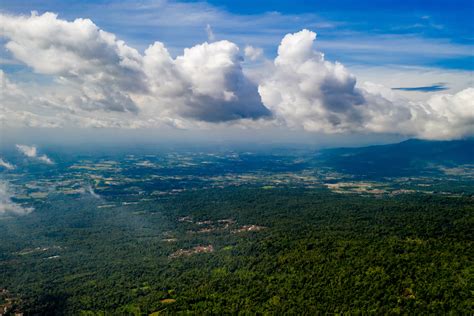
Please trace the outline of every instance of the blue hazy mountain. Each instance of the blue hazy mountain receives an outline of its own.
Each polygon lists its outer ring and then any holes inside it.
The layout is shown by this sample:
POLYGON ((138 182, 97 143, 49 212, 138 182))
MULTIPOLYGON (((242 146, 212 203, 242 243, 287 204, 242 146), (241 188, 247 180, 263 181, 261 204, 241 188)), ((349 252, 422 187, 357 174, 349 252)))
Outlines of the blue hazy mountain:
POLYGON ((323 164, 333 167, 344 172, 356 175, 370 177, 376 177, 395 176, 429 174, 440 172, 440 168, 447 167, 451 168, 468 164, 474 164, 474 139, 470 139, 450 141, 432 141, 411 139, 400 143, 356 148, 342 148, 326 149, 321 151, 319 158, 323 164))

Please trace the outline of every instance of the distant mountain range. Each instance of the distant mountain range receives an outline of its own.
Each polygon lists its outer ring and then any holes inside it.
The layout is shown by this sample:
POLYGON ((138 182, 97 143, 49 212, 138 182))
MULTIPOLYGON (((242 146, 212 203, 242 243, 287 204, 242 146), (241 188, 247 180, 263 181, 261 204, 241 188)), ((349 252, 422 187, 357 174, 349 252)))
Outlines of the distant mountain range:
POLYGON ((412 175, 416 175, 440 172, 440 167, 447 167, 451 168, 463 165, 468 165, 472 164, 474 169, 474 139, 447 141, 431 141, 411 139, 400 143, 356 148, 341 148, 327 149, 320 151, 318 159, 325 165, 333 167, 346 173, 357 175, 363 175, 369 177, 378 177, 412 175))

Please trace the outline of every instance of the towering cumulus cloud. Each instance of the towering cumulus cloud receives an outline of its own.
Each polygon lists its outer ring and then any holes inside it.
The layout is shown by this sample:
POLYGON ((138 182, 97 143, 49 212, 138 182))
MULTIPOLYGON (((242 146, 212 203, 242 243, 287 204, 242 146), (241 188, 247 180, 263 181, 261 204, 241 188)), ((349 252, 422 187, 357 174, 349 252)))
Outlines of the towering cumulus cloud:
POLYGON ((262 82, 259 89, 263 102, 279 117, 291 126, 301 126, 310 131, 339 132, 350 129, 355 125, 359 125, 363 120, 362 114, 357 108, 365 103, 362 93, 355 88, 356 81, 355 77, 348 73, 342 64, 325 61, 323 54, 313 50, 313 42, 316 37, 316 33, 305 30, 298 33, 285 35, 278 49, 278 55, 274 62, 274 67, 271 75, 262 82))
POLYGON ((270 115, 268 109, 262 104, 255 85, 244 76, 240 63, 239 49, 235 44, 228 41, 220 41, 212 43, 204 43, 184 50, 184 54, 173 60, 162 43, 157 42, 146 50, 144 58, 144 68, 147 75, 149 86, 152 92, 151 100, 157 103, 166 104, 169 112, 171 110, 182 116, 210 122, 217 122, 248 118, 254 119, 270 115))
POLYGON ((425 102, 411 102, 402 98, 386 87, 370 83, 364 83, 361 87, 357 86, 356 78, 341 64, 326 61, 323 54, 314 50, 313 45, 317 35, 313 31, 303 30, 297 33, 286 35, 281 42, 273 67, 268 75, 260 82, 259 91, 264 104, 274 113, 277 118, 291 127, 304 129, 310 131, 322 131, 328 133, 357 131, 398 133, 432 139, 446 139, 466 136, 474 134, 474 89, 470 88, 453 95, 437 95, 425 102))
POLYGON ((183 56, 179 56, 176 61, 177 66, 181 73, 186 75, 193 93, 187 114, 202 120, 213 121, 221 121, 245 118, 255 118, 268 115, 268 111, 261 102, 256 88, 243 74, 240 62, 239 48, 235 44, 228 41, 220 41, 211 44, 205 43, 185 50, 183 56))
POLYGON ((77 19, 72 22, 62 20, 52 13, 46 13, 42 15, 33 14, 28 17, 1 15, 1 35, 9 40, 5 46, 15 58, 29 66, 37 73, 55 76, 67 92, 60 98, 49 100, 51 104, 67 104, 70 109, 99 110, 121 112, 139 112, 140 106, 149 110, 151 106, 157 115, 183 116, 205 121, 217 122, 245 118, 258 118, 270 114, 261 102, 256 88, 243 74, 240 62, 239 48, 233 43, 226 41, 202 44, 185 50, 182 56, 172 59, 163 44, 158 42, 151 46, 143 56, 136 50, 128 46, 113 35, 100 29, 90 19, 77 19))
POLYGON ((262 49, 247 46, 242 53, 236 44, 225 40, 202 43, 186 49, 176 57, 172 57, 163 43, 156 42, 148 47, 143 54, 118 39, 112 34, 102 30, 89 19, 63 20, 53 13, 27 16, 0 15, 0 35, 12 57, 23 63, 35 72, 53 79, 41 81, 41 89, 11 80, 0 70, 0 86, 5 92, 0 95, 0 123, 7 125, 54 127, 60 126, 141 128, 168 125, 191 128, 210 127, 214 123, 238 121, 241 125, 256 126, 280 125, 293 129, 331 133, 361 132, 368 133, 394 133, 431 139, 448 139, 474 135, 474 88, 469 88, 454 95, 435 95, 423 102, 407 100, 391 89, 368 82, 360 83, 341 63, 328 61, 323 54, 314 49, 316 33, 306 30, 284 36, 278 48, 278 54, 270 67, 264 58, 262 49), (243 69, 243 54, 259 69, 257 84, 247 78, 243 69))

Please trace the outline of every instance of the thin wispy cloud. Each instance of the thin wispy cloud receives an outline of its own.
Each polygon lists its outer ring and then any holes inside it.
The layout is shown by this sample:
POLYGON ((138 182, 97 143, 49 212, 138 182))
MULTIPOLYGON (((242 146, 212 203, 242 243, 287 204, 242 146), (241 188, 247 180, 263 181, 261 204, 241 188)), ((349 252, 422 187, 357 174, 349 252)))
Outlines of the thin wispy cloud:
POLYGON ((1 158, 0 159, 0 167, 2 167, 8 170, 11 170, 15 169, 15 166, 12 164, 6 161, 1 158))
POLYGON ((95 192, 91 185, 87 186, 87 192, 93 197, 97 199, 100 199, 101 198, 100 195, 95 192))
POLYGON ((442 84, 435 84, 428 86, 408 87, 396 87, 392 88, 392 90, 411 91, 430 92, 440 91, 447 90, 448 88, 446 85, 441 83, 442 84))
POLYGON ((43 154, 42 155, 38 154, 38 151, 36 146, 32 146, 17 144, 16 147, 18 151, 27 157, 38 161, 47 164, 54 164, 54 163, 47 155, 43 154))
POLYGON ((207 24, 206 26, 206 30, 208 41, 211 42, 215 41, 216 38, 211 26, 209 25, 211 24, 207 24))
POLYGON ((9 215, 24 215, 30 213, 34 210, 32 207, 25 207, 20 204, 13 201, 14 193, 8 182, 4 181, 0 181, 0 216, 9 215))

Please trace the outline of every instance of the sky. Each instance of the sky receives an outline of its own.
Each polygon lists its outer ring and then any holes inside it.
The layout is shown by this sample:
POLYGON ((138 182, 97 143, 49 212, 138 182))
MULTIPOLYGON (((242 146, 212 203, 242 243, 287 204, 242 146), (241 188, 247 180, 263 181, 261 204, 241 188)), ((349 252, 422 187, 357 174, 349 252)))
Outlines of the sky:
POLYGON ((199 139, 230 139, 244 141, 301 141, 342 144, 392 141, 405 138, 440 139, 456 139, 474 136, 474 86, 472 73, 474 66, 474 1, 468 1, 209 1, 205 2, 152 0, 134 1, 33 1, 3 0, 0 6, 0 108, 0 127, 5 139, 25 138, 27 134, 38 143, 42 137, 63 129, 64 141, 73 141, 72 133, 106 135, 104 129, 120 130, 119 135, 166 140, 193 138, 200 134, 199 139))

